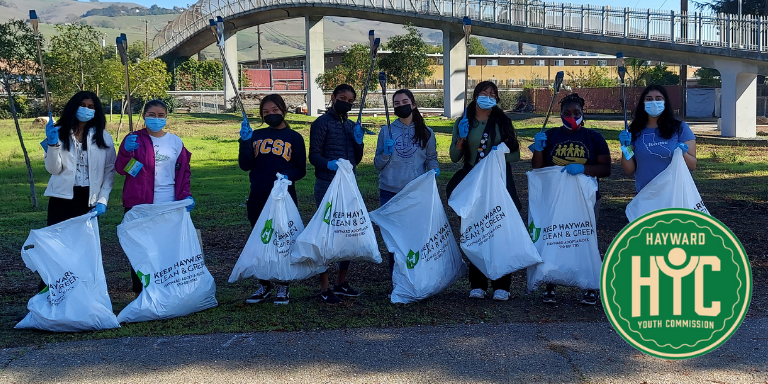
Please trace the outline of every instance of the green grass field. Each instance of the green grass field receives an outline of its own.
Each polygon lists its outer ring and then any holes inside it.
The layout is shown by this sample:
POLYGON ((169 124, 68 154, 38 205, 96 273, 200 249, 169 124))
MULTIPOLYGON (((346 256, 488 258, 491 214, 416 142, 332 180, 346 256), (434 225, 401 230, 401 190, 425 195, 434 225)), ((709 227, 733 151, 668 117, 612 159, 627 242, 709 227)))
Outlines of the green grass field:
MULTIPOLYGON (((178 114, 170 116, 168 130, 180 136, 192 154, 192 192, 197 202, 191 218, 202 232, 206 262, 217 282, 219 307, 181 318, 125 325, 117 330, 72 334, 13 330, 18 316, 24 314, 27 301, 35 292, 37 279, 24 265, 20 256, 20 248, 31 229, 44 227, 48 200, 43 194, 48 177, 43 165, 43 151, 38 143, 44 138, 43 127, 28 119, 20 122, 34 170, 39 208, 32 210, 27 174, 13 121, 0 121, 0 227, 0 335, 0 348, 58 341, 129 336, 196 334, 219 332, 315 330, 355 327, 395 327, 421 325, 501 322, 605 321, 602 308, 577 305, 579 294, 575 289, 560 290, 558 305, 548 307, 540 303, 539 293, 527 294, 524 272, 513 274, 512 297, 509 302, 473 301, 467 300, 468 284, 465 278, 437 296, 415 304, 393 305, 388 302, 389 277, 387 264, 353 263, 348 280, 364 294, 334 307, 326 306, 314 297, 320 287, 316 277, 291 286, 291 305, 278 307, 268 303, 247 306, 243 301, 254 291, 255 283, 248 280, 229 285, 227 279, 250 233, 245 204, 249 189, 248 175, 237 167, 239 116, 178 114)), ((764 148, 724 142, 698 145, 699 166, 694 176, 706 204, 712 214, 731 228, 741 240, 751 258, 755 283, 751 315, 767 315, 768 250, 766 233, 768 205, 768 157, 764 148)), ((602 251, 626 223, 624 208, 634 195, 634 180, 623 173, 617 161, 620 151, 616 140, 622 123, 597 121, 588 123, 589 127, 596 128, 608 139, 614 161, 613 176, 600 182, 603 199, 598 233, 602 251)), ((134 298, 130 290, 129 264, 117 240, 116 227, 122 219, 121 196, 123 177, 116 175, 108 211, 100 220, 104 265, 111 298, 117 313, 134 298)), ((530 153, 526 148, 542 122, 541 118, 515 121, 520 136, 523 160, 514 166, 515 181, 524 206, 528 203, 525 171, 530 170, 530 153)), ((358 185, 370 211, 378 207, 378 181, 372 164, 376 135, 365 135, 366 153, 359 170, 358 185)), ((435 117, 427 122, 436 132, 442 173, 438 181, 442 190, 457 168, 448 157, 452 121, 435 117)), ((310 164, 307 177, 297 183, 300 211, 306 224, 314 213, 313 184, 315 175, 310 164)), ((308 140, 310 117, 289 115, 288 122, 308 140)), ((448 207, 447 212, 456 232, 459 220, 448 207)), ((116 118, 108 127, 114 137, 117 129, 116 118)), ((366 119, 375 126, 384 122, 380 119, 366 119)), ((251 123, 257 129, 259 121, 251 123)))

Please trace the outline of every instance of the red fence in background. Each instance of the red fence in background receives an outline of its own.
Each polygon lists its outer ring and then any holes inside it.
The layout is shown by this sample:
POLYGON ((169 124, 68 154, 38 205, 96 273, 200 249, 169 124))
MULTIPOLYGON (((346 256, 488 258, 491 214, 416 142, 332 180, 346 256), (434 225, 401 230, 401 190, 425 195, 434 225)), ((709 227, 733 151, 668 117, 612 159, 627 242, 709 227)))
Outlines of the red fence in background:
POLYGON ((243 88, 246 90, 305 90, 305 73, 300 69, 246 69, 244 71, 248 77, 250 83, 243 88))
MULTIPOLYGON (((621 94, 621 87, 613 87, 611 88, 575 88, 571 91, 561 90, 556 98, 556 103, 553 109, 557 113, 560 100, 571 93, 578 93, 585 101, 584 112, 588 114, 593 113, 622 113, 621 94)), ((543 88, 533 90, 534 94, 535 112, 540 113, 546 113, 552 98, 552 89, 543 88)), ((640 96, 645 87, 627 87, 626 90, 628 117, 637 105, 640 96)), ((665 86, 674 110, 679 110, 681 102, 680 97, 680 86, 665 86)))

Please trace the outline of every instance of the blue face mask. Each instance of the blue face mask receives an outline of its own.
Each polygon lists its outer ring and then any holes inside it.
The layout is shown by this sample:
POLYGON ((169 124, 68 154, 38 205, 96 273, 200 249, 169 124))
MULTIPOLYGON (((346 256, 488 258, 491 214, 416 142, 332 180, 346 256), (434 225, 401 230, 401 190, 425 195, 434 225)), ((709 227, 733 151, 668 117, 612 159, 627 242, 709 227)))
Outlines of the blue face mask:
POLYGON ((160 118, 148 117, 146 118, 145 119, 145 124, 148 129, 153 132, 158 132, 162 130, 165 126, 166 124, 166 118, 160 118))
POLYGON ((652 117, 658 117, 664 111, 665 107, 665 103, 662 99, 662 101, 644 101, 644 107, 645 111, 652 117))
POLYGON ((87 122, 91 120, 95 115, 95 110, 80 106, 77 111, 76 114, 76 118, 81 122, 87 122))
POLYGON ((489 110, 493 108, 493 107, 497 105, 496 99, 495 98, 491 98, 488 96, 479 96, 477 99, 477 104, 481 109, 485 110, 489 110))

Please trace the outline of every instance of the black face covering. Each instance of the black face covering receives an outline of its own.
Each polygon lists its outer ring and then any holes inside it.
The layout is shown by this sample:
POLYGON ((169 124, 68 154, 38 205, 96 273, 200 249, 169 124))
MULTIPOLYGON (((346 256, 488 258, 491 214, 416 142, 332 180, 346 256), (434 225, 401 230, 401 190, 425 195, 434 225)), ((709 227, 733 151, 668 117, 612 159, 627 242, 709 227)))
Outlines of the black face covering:
POLYGON ((352 104, 348 102, 341 100, 336 99, 333 105, 334 110, 340 115, 344 115, 348 113, 352 108, 352 104))
POLYGON ((410 104, 406 104, 394 108, 394 114, 400 118, 406 118, 412 114, 412 107, 410 104))
POLYGON ((270 114, 263 117, 263 121, 271 127, 275 128, 276 127, 282 124, 284 120, 284 116, 281 114, 270 114))

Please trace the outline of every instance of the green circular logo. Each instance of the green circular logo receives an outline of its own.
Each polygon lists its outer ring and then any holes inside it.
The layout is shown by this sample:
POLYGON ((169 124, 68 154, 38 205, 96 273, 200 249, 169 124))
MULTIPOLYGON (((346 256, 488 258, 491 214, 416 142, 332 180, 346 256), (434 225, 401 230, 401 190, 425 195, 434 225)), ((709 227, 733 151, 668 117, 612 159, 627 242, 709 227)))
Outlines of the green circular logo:
POLYGON ((666 209, 652 212, 639 218, 624 228, 612 242, 603 262, 601 276, 602 302, 608 319, 619 334, 634 347, 647 354, 666 359, 684 359, 702 355, 712 351, 722 344, 737 330, 749 308, 752 290, 751 266, 743 247, 734 234, 717 219, 697 211, 686 209, 666 209))

